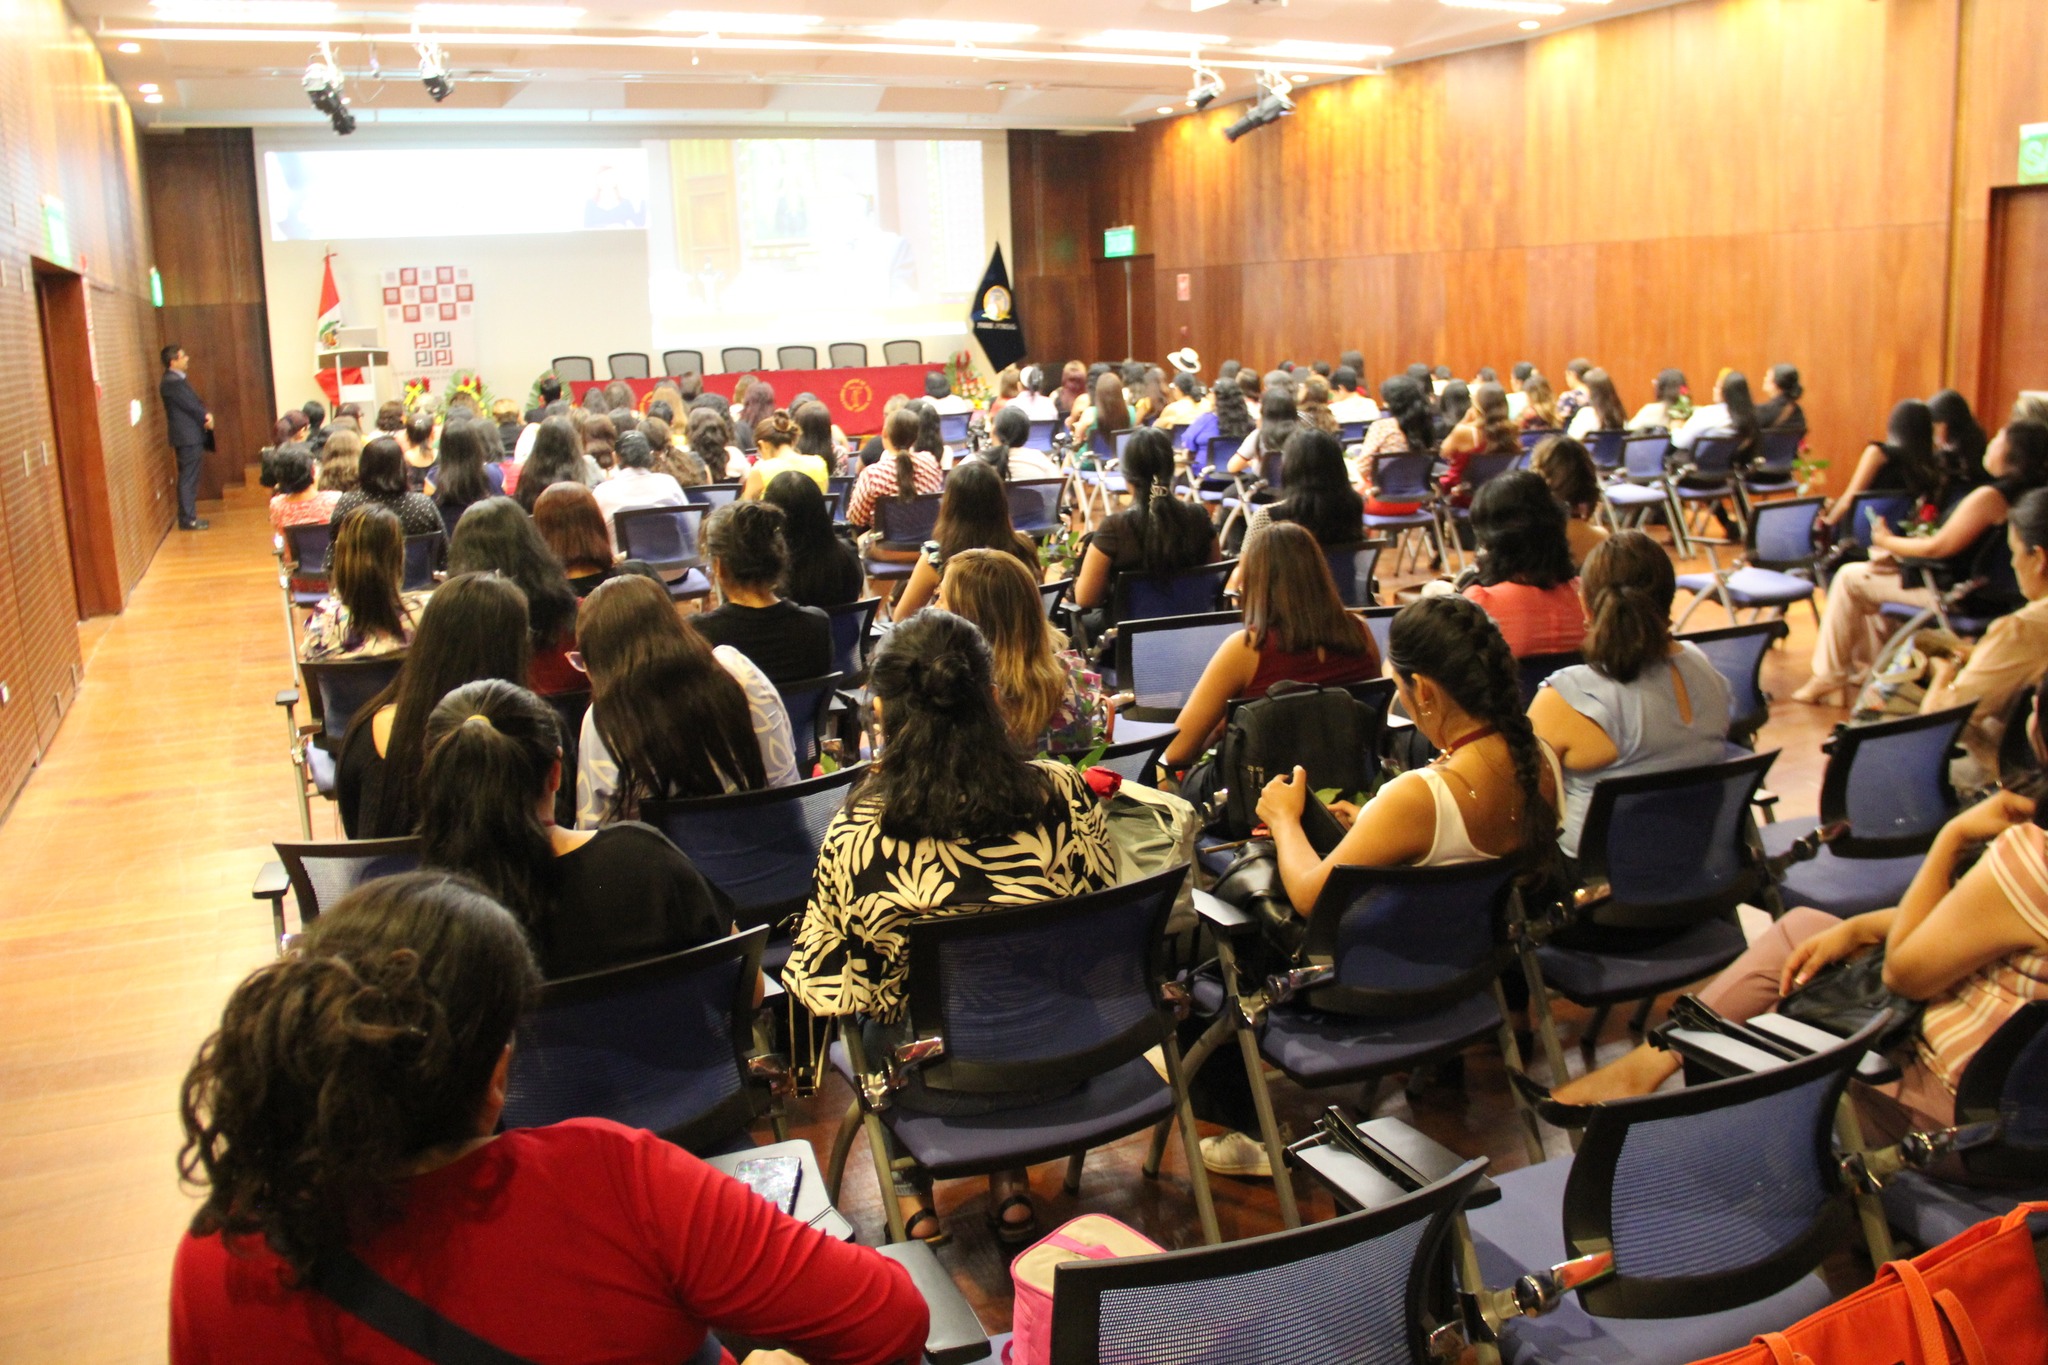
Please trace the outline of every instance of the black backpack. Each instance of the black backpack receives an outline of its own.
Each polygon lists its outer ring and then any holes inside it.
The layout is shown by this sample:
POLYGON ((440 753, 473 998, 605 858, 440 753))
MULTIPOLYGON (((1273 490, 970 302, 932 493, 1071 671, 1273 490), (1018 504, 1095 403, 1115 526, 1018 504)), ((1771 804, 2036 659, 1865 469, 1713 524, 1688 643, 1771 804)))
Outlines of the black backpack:
POLYGON ((1380 679, 1348 686, 1317 686, 1286 682, 1276 684, 1263 698, 1231 703, 1216 763, 1227 794, 1221 821, 1223 836, 1235 840, 1248 839, 1257 823, 1256 807, 1265 783, 1299 765, 1306 769, 1311 792, 1336 788, 1338 799, 1359 800, 1371 795, 1379 785, 1381 738, 1394 689, 1390 680, 1380 679))

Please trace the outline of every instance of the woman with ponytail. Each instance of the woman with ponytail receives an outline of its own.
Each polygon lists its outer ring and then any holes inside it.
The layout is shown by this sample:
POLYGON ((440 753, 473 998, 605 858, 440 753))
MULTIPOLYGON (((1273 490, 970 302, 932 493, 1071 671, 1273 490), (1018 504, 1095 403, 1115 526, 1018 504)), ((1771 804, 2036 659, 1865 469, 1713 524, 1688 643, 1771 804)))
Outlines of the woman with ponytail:
POLYGON ((1151 574, 1174 572, 1217 561, 1219 553, 1215 529, 1203 511, 1174 497, 1172 485, 1175 463, 1170 437, 1154 428, 1135 432, 1126 446, 1122 469, 1129 498, 1128 508, 1104 518, 1092 534, 1073 588, 1074 602, 1087 609, 1109 603, 1113 578, 1124 571, 1151 574))
POLYGON ((1623 530, 1595 547, 1586 561, 1581 585, 1591 621, 1584 648, 1587 663, 1558 670, 1547 679, 1528 712, 1535 733, 1556 752, 1564 773, 1564 823, 1559 842, 1564 854, 1575 856, 1592 789, 1603 779, 1716 762, 1725 755, 1730 693, 1726 682, 1697 646, 1673 640, 1668 624, 1676 585, 1669 555, 1640 530, 1623 530))
MULTIPOLYGON (((870 682, 882 737, 879 755, 825 832, 812 894, 781 981, 792 996, 820 1017, 868 1016, 874 1047, 894 1046, 908 999, 906 925, 916 917, 973 906, 1016 905, 1078 896, 1115 885, 1116 869, 1104 806, 1076 768, 1059 761, 1028 761, 997 702, 992 654, 975 626, 953 613, 929 608, 893 628, 873 660, 870 682)), ((1035 1221, 1022 1171, 999 1174, 992 1183, 995 1229, 1005 1241, 1029 1240, 1035 1221)), ((896 1104, 929 1112, 987 1111, 988 1100, 922 1090, 917 1084, 896 1092, 896 1104)), ((911 1237, 943 1236, 927 1196, 908 1184, 896 1190, 911 1237)))
POLYGON ((1379 499, 1375 476, 1375 463, 1377 456, 1435 452, 1437 447, 1430 406, 1420 385, 1406 375, 1395 375, 1382 382, 1380 393, 1384 415, 1368 427, 1357 464, 1359 490, 1365 498, 1365 513, 1376 516, 1406 516, 1418 510, 1421 503, 1392 503, 1379 499))
MULTIPOLYGON (((874 523, 874 506, 880 499, 891 497, 909 500, 920 494, 939 492, 945 478, 933 456, 917 448, 922 428, 920 414, 908 404, 888 416, 882 435, 883 450, 879 459, 861 469, 848 497, 846 515, 848 524, 858 531, 867 531, 874 523)), ((914 558, 915 550, 898 551, 896 558, 914 558)))
POLYGON ((512 1358, 554 1362, 731 1360, 707 1334, 720 1329, 782 1341, 811 1359, 878 1365, 919 1356, 929 1315, 906 1272, 876 1254, 800 1224, 674 1144, 600 1119, 498 1132, 516 1026, 540 980, 519 922, 465 879, 426 871, 377 880, 349 893, 312 924, 294 953, 253 973, 235 991, 183 1082, 181 1173, 204 1199, 178 1249, 171 1290, 170 1360, 176 1365, 419 1360, 338 1302, 340 1274, 383 1280, 512 1358))
POLYGON ((559 720, 552 706, 522 687, 495 680, 470 683, 448 694, 428 718, 424 767, 419 781, 421 865, 464 874, 506 905, 527 929, 544 977, 553 980, 660 956, 722 937, 731 931, 731 920, 687 858, 653 827, 624 821, 593 832, 562 829, 555 821, 556 795, 562 780, 559 720))

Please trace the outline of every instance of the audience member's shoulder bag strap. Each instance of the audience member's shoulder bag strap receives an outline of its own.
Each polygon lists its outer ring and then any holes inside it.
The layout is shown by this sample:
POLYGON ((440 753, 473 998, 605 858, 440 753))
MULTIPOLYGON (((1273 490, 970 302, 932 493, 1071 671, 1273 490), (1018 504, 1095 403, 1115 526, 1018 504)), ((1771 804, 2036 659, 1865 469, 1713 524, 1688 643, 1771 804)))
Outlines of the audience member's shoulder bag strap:
MULTIPOLYGON (((530 1361, 473 1334, 378 1274, 353 1253, 343 1250, 326 1259, 312 1283, 315 1289, 360 1321, 436 1365, 534 1365, 530 1361)), ((684 1365, 721 1365, 725 1350, 716 1335, 707 1331, 702 1346, 684 1365)))

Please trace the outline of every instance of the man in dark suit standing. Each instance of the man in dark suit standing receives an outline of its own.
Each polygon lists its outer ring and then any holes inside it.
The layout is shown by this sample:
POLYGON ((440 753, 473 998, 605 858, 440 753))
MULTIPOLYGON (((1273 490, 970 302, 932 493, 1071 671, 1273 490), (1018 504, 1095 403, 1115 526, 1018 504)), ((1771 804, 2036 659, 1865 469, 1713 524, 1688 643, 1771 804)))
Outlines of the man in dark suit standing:
POLYGON ((179 529, 191 531, 208 529, 209 523, 198 518, 196 505, 206 434, 213 426, 212 416, 185 376, 189 358, 181 346, 173 344, 162 347, 161 357, 166 369, 160 383, 160 395, 165 411, 170 444, 176 453, 178 471, 179 529))

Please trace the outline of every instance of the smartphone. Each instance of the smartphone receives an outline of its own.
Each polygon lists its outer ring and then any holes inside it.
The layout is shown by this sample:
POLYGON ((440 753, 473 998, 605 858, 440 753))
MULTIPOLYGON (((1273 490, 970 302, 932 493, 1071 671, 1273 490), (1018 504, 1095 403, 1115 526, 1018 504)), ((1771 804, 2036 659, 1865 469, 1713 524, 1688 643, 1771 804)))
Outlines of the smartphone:
POLYGON ((1327 858, 1334 852, 1344 837, 1345 829, 1320 798, 1312 791, 1305 796, 1302 820, 1302 831, 1319 858, 1327 858))
POLYGON ((776 1156, 751 1159, 738 1163, 733 1170, 734 1177, 750 1187, 754 1192, 787 1214, 793 1214, 802 1175, 802 1161, 796 1156, 776 1156))

